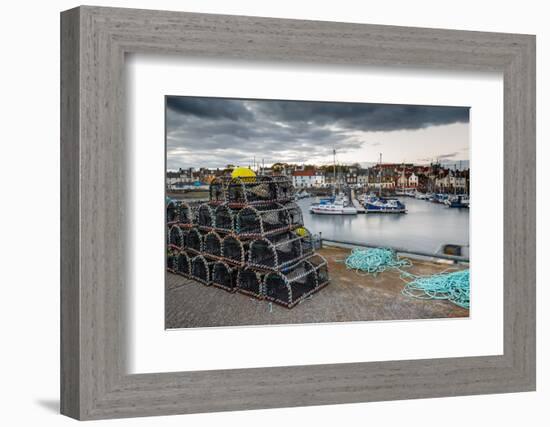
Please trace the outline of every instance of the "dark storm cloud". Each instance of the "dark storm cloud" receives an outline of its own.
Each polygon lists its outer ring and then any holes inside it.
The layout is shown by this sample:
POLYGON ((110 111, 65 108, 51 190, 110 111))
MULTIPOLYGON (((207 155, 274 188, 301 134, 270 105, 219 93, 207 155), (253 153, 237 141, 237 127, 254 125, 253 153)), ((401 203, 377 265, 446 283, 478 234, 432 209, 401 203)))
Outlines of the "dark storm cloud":
POLYGON ((265 115, 277 120, 292 122, 308 122, 320 125, 335 123, 353 129, 368 131, 387 131, 419 129, 428 127, 469 121, 469 109, 464 107, 419 106, 407 105, 373 104, 305 102, 270 101, 258 105, 258 109, 265 115))
MULTIPOLYGON (((328 103, 281 101, 257 101, 186 97, 168 97, 166 115, 168 168, 208 166, 216 167, 232 164, 247 165, 255 155, 258 160, 265 159, 266 165, 277 161, 294 162, 307 162, 311 156, 321 156, 330 158, 333 147, 340 153, 358 149, 364 144, 363 132, 421 129, 426 127, 468 121, 468 109, 455 107, 398 106, 374 104, 328 103)), ((376 142, 370 142, 374 147, 376 142)))
POLYGON ((250 120, 254 116, 247 110, 242 101, 208 98, 167 97, 166 104, 167 109, 185 115, 189 115, 201 118, 210 118, 217 119, 224 118, 232 120, 250 120))

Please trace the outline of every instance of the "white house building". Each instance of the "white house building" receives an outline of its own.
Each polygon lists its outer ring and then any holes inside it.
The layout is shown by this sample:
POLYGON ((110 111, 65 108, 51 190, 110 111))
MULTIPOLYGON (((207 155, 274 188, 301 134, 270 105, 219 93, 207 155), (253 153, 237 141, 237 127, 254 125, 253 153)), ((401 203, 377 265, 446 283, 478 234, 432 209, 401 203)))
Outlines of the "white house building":
POLYGON ((324 186, 325 182, 325 176, 320 172, 313 170, 307 169, 309 170, 295 170, 292 174, 292 180, 293 184, 296 188, 300 188, 319 187, 324 186))

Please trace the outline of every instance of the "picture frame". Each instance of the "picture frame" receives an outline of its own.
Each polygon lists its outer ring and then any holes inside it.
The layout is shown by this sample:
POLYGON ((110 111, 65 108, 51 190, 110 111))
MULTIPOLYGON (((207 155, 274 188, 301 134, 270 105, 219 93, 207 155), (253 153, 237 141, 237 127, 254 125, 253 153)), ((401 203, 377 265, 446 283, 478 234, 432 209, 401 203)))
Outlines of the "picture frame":
POLYGON ((82 420, 239 410, 527 391, 536 390, 535 191, 535 37, 531 35, 493 33, 204 14, 82 6, 61 13, 61 414, 82 420), (172 54, 197 57, 274 60, 313 64, 366 65, 503 72, 504 88, 504 259, 503 354, 495 356, 461 357, 434 359, 143 374, 127 374, 125 288, 126 276, 124 227, 126 171, 124 116, 124 58, 127 53, 172 54))

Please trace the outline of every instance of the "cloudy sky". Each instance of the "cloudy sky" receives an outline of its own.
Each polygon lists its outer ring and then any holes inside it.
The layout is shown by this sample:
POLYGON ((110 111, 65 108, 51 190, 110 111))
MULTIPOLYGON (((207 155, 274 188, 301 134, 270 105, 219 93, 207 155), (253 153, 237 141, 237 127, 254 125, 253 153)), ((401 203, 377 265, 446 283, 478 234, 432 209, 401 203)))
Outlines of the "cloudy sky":
POLYGON ((332 149, 336 149, 338 163, 360 163, 366 165, 378 161, 379 153, 383 153, 383 162, 403 162, 428 163, 435 159, 446 163, 462 161, 467 164, 469 157, 469 107, 455 107, 294 101, 248 100, 195 97, 180 97, 168 96, 166 103, 167 169, 172 170, 190 167, 224 167, 228 164, 243 166, 252 165, 255 156, 257 162, 269 165, 276 162, 332 164, 332 149))

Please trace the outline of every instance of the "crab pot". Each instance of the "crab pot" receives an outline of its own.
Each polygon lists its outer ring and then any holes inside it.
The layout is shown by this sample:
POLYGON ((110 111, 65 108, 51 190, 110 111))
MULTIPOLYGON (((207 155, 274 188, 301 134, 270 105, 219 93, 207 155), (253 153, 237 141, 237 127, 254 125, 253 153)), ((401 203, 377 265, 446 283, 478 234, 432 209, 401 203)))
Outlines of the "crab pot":
POLYGON ((295 203, 294 202, 290 202, 283 205, 286 210, 288 214, 289 219, 289 223, 293 226, 300 226, 304 224, 303 219, 302 211, 300 207, 295 203))
POLYGON ((183 201, 179 203, 178 210, 178 222, 182 225, 191 226, 195 224, 196 208, 190 205, 189 203, 183 201))
POLYGON ((239 268, 229 266, 228 264, 222 261, 218 261, 213 265, 212 272, 212 285, 221 288, 230 292, 236 291, 237 279, 239 268))
POLYGON ((277 270, 295 264, 306 255, 311 254, 311 250, 304 250, 303 237, 293 232, 284 232, 286 233, 278 234, 255 240, 250 243, 249 258, 249 264, 257 267, 277 270))
POLYGON ((179 208, 175 202, 176 201, 170 200, 167 205, 166 212, 166 219, 167 223, 179 222, 179 208))
POLYGON ((240 265, 244 265, 248 256, 248 244, 244 242, 238 237, 234 235, 227 235, 222 241, 222 257, 227 261, 236 264, 240 265))
POLYGON ((326 260, 317 254, 284 271, 267 273, 265 276, 263 286, 266 299, 286 307, 291 308, 310 295, 320 289, 328 283, 328 273, 326 260), (310 261, 311 258, 317 259, 310 261))
POLYGON ((245 207, 236 215, 236 230, 238 234, 245 236, 260 237, 292 229, 303 225, 303 219, 299 207, 294 203, 281 204, 277 203, 271 203, 269 204, 245 207))
POLYGON ((246 204, 256 204, 269 202, 284 201, 289 200, 293 197, 294 193, 293 187, 291 182, 288 178, 280 176, 276 177, 262 175, 254 177, 233 178, 227 183, 226 190, 226 201, 231 204, 245 205, 246 204))
POLYGON ((178 255, 177 256, 177 268, 176 272, 188 278, 191 274, 191 257, 184 251, 180 251, 178 255))
POLYGON ((273 176, 271 178, 276 185, 277 189, 277 201, 290 201, 294 199, 295 193, 295 188, 290 179, 285 176, 273 176))
POLYGON ((197 253, 203 252, 204 236, 202 232, 196 228, 194 228, 188 231, 185 248, 190 251, 197 253))
POLYGON ((214 230, 204 236, 203 247, 203 251, 207 254, 216 257, 221 257, 222 238, 214 230))
POLYGON ((217 203, 225 203, 226 199, 226 183, 222 176, 214 179, 211 183, 209 187, 209 194, 210 202, 217 203))
POLYGON ((215 212, 214 208, 210 205, 206 203, 199 205, 197 219, 198 226, 206 229, 210 229, 215 227, 215 212))
POLYGON ((208 261, 205 257, 201 255, 196 255, 191 261, 191 277, 196 280, 206 285, 211 285, 211 277, 213 262, 208 261))
POLYGON ((305 262, 311 265, 315 269, 318 283, 318 287, 321 287, 329 283, 329 279, 328 264, 325 258, 318 254, 314 254, 314 255, 306 259, 305 262))
POLYGON ((311 254, 315 251, 316 247, 316 242, 314 241, 314 237, 309 230, 304 227, 300 227, 293 232, 301 237, 302 247, 305 255, 311 254))
POLYGON ((175 272, 177 271, 177 267, 178 255, 176 251, 170 250, 167 253, 166 263, 167 267, 167 270, 171 272, 175 272))
POLYGON ((228 206, 224 204, 219 206, 215 209, 215 221, 216 229, 220 231, 227 232, 234 232, 235 220, 235 213, 234 209, 233 209, 228 206))
POLYGON ((179 225, 172 225, 168 231, 168 244, 174 247, 183 248, 186 244, 185 238, 186 234, 179 225))
POLYGON ((263 274, 259 272, 247 267, 239 270, 237 277, 237 292, 241 293, 255 297, 262 300, 264 296, 262 282, 263 278, 263 274))

